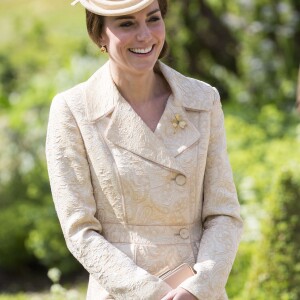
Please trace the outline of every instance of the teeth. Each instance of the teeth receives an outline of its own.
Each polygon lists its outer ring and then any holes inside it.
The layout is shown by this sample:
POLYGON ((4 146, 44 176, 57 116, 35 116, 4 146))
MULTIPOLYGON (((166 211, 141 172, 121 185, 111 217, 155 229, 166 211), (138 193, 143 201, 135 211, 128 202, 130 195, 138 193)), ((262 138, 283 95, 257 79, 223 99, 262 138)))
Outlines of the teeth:
POLYGON ((147 47, 149 48, 143 48, 145 49, 139 48, 132 48, 129 50, 135 53, 141 54, 145 54, 149 53, 152 49, 152 47, 147 47))

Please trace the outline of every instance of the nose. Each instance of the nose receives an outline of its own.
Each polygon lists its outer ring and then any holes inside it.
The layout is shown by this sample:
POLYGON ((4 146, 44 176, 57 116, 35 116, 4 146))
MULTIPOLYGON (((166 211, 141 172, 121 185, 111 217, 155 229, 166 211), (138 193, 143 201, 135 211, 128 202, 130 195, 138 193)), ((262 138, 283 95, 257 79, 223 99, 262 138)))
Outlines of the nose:
POLYGON ((151 34, 150 30, 147 25, 148 24, 143 24, 141 25, 140 25, 137 35, 137 40, 141 42, 147 41, 151 39, 151 34))

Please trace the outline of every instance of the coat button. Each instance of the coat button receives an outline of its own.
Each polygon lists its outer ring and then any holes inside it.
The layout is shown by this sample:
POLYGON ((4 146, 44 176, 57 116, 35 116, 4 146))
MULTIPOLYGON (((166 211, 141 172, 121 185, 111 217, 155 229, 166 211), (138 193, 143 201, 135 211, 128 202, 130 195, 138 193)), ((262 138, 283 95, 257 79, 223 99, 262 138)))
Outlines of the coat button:
POLYGON ((186 181, 186 177, 183 175, 182 174, 178 174, 175 179, 176 184, 181 186, 185 185, 186 181))
POLYGON ((189 237, 189 230, 186 228, 182 228, 181 230, 180 228, 179 234, 182 239, 188 239, 189 237))

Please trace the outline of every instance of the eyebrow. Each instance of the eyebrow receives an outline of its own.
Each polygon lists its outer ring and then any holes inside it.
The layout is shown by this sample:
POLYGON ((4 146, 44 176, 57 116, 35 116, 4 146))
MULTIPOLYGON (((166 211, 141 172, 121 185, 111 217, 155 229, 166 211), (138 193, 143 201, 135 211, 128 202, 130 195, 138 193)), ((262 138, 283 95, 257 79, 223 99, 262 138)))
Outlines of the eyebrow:
MULTIPOLYGON (((114 19, 116 20, 131 19, 136 19, 132 16, 128 15, 123 15, 125 16, 119 16, 114 19)), ((161 10, 158 8, 148 13, 147 16, 148 17, 153 14, 161 10)))

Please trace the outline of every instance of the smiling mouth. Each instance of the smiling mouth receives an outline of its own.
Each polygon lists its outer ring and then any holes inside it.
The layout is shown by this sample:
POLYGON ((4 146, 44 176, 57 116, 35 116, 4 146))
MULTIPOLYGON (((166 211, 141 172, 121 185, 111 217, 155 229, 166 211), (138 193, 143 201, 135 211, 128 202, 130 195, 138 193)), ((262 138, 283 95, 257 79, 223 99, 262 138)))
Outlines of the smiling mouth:
POLYGON ((153 50, 154 46, 153 44, 153 46, 145 48, 130 48, 129 51, 136 54, 148 54, 153 50))

